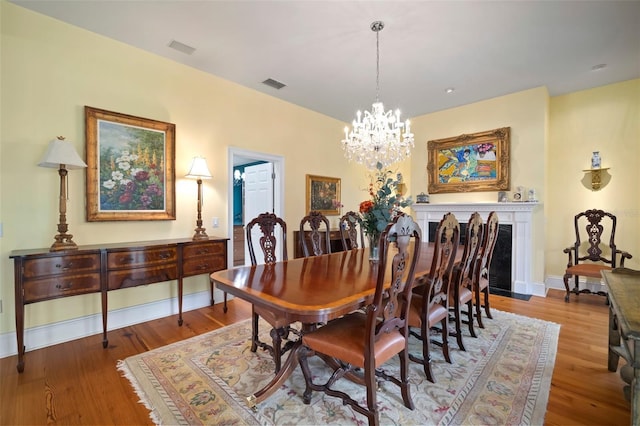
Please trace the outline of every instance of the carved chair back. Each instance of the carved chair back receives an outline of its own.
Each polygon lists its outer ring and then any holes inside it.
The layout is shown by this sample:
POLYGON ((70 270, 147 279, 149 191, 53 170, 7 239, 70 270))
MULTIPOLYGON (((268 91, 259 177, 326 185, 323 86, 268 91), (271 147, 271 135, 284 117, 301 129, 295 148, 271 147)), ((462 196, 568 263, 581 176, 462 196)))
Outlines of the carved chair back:
POLYGON ((246 235, 250 259, 252 265, 257 265, 257 261, 253 238, 254 234, 253 229, 255 227, 259 228, 260 236, 258 243, 264 256, 264 264, 272 264, 278 261, 278 241, 282 244, 282 260, 288 260, 286 234, 287 230, 285 221, 272 213, 266 212, 259 215, 248 223, 246 227, 246 235), (280 228, 280 234, 276 234, 276 228, 280 228))
POLYGON ((331 253, 330 236, 330 223, 326 216, 317 211, 310 211, 308 215, 303 218, 300 223, 299 242, 303 250, 304 257, 315 256, 331 253), (307 230, 307 225, 310 230, 307 230))
POLYGON ((344 250, 351 249, 356 249, 364 246, 364 234, 360 216, 355 211, 349 211, 340 218, 339 224, 342 243, 344 250))

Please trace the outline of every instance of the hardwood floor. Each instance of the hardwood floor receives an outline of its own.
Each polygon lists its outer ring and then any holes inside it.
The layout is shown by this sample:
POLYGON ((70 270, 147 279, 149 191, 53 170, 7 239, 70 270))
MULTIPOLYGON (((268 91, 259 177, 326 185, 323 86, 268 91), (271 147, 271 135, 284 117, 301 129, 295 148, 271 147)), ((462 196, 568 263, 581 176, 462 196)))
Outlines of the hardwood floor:
MULTIPOLYGON (((103 350, 100 334, 47 348, 26 352, 24 373, 18 374, 16 370, 17 356, 0 359, 0 425, 70 424, 151 424, 147 409, 140 404, 129 383, 116 369, 116 362, 129 356, 200 334, 249 317, 251 312, 250 305, 240 300, 229 301, 229 311, 224 315, 221 304, 184 313, 184 325, 178 328, 176 316, 164 318, 109 332, 109 347, 103 350)), ((618 374, 607 371, 608 309, 602 297, 589 295, 573 296, 570 304, 563 303, 564 292, 551 290, 547 298, 532 297, 530 301, 526 301, 492 295, 492 308, 559 323, 561 327, 555 366, 545 421, 546 425, 625 425, 630 423, 630 409, 622 394, 623 383, 618 374)))

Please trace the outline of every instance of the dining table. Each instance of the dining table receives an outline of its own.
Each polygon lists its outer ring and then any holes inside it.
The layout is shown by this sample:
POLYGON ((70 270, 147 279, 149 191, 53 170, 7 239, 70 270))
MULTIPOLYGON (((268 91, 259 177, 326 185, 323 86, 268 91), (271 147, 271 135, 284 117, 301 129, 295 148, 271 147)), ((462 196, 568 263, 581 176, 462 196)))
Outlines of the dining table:
MULTIPOLYGON (((314 328, 320 323, 325 323, 366 306, 374 298, 379 262, 369 261, 369 251, 367 247, 334 253, 252 266, 241 266, 215 272, 210 275, 211 281, 221 290, 257 306, 263 307, 283 315, 291 323, 300 322, 302 334, 314 328)), ((288 357, 280 370, 268 384, 247 398, 248 406, 253 407, 263 401, 276 391, 293 372, 298 362, 298 353, 301 347, 301 338, 292 345, 288 357)), ((421 282, 429 273, 434 253, 434 243, 422 242, 420 246, 420 255, 415 271, 414 285, 421 282)), ((456 258, 456 262, 460 260, 462 249, 458 248, 456 258)), ((389 256, 394 256, 395 249, 389 249, 389 256)))

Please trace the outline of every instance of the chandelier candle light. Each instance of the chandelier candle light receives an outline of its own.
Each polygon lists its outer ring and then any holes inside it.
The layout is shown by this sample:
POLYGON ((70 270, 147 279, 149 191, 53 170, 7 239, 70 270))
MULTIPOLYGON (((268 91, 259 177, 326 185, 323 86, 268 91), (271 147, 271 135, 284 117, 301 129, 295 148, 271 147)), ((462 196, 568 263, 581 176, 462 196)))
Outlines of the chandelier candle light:
POLYGON ((378 163, 385 167, 396 162, 404 160, 409 156, 414 144, 414 138, 410 130, 409 119, 404 124, 400 119, 400 111, 396 109, 395 113, 390 110, 385 112, 383 103, 379 101, 379 56, 379 33, 384 27, 384 22, 376 21, 371 24, 371 30, 376 33, 376 50, 377 54, 376 71, 376 99, 372 106, 372 112, 365 111, 363 117, 361 112, 357 111, 357 117, 353 122, 351 131, 345 126, 345 139, 341 141, 347 158, 363 165, 371 170, 375 169, 378 163))
POLYGON ((195 233, 192 239, 195 240, 208 240, 209 238, 202 226, 203 225, 201 212, 202 208, 202 179, 211 179, 212 177, 208 168, 205 158, 199 157, 194 157, 191 167, 186 177, 197 179, 198 190, 197 211, 197 217, 195 233))

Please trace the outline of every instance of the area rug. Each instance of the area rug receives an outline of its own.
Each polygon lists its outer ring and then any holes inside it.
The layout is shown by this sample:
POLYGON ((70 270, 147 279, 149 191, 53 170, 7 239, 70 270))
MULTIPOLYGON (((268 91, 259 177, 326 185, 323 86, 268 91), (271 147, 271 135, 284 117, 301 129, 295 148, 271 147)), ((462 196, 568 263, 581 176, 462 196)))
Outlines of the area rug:
MULTIPOLYGON (((273 361, 265 351, 251 352, 249 340, 251 326, 249 320, 119 361, 118 368, 131 383, 141 401, 150 411, 153 423, 165 425, 199 424, 276 425, 366 424, 366 418, 343 404, 340 399, 314 392, 310 406, 303 404, 304 379, 299 367, 279 390, 253 410, 247 407, 246 398, 266 384, 273 376, 273 361)), ((378 393, 381 425, 430 425, 493 424, 512 425, 543 424, 560 329, 558 324, 493 310, 494 320, 485 320, 485 329, 476 329, 479 338, 463 336, 467 352, 458 349, 453 338, 451 342, 452 364, 445 363, 440 349, 434 347, 432 364, 437 383, 428 382, 420 364, 410 363, 411 392, 415 410, 405 409, 397 386, 386 382, 378 393)), ((364 403, 365 388, 342 379, 339 385, 351 395, 361 395, 360 402, 364 403)), ((326 376, 323 362, 318 360, 309 364, 319 380, 326 376)), ((394 375, 399 368, 396 357, 382 367, 394 375)), ((421 354, 421 347, 417 339, 411 338, 410 353, 421 354)), ((261 324, 262 339, 268 339, 268 326, 261 324)))

